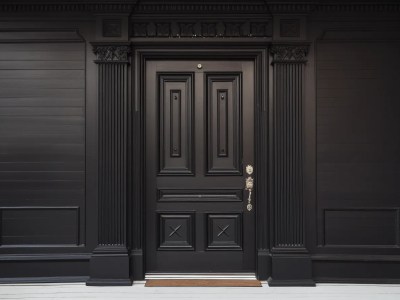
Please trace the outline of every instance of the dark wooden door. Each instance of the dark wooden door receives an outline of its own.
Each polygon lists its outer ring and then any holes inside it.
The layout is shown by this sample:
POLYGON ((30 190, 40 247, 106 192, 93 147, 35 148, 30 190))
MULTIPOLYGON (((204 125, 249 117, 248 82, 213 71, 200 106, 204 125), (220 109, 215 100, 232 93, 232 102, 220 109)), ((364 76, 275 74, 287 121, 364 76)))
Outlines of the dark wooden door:
POLYGON ((226 272, 255 272, 255 231, 254 192, 252 196, 253 210, 247 210, 249 191, 244 189, 246 178, 250 176, 246 171, 246 166, 254 164, 254 63, 250 61, 154 60, 146 63, 146 209, 146 272, 181 273, 226 272))

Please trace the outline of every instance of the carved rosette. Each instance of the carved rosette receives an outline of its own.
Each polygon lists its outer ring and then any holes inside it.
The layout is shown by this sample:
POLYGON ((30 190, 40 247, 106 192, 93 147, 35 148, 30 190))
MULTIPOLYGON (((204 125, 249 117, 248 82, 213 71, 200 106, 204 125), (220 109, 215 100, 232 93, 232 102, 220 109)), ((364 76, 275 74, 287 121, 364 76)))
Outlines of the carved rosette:
POLYGON ((117 62, 123 63, 127 63, 131 52, 131 47, 127 45, 94 45, 93 48, 93 52, 96 54, 97 58, 96 63, 103 63, 110 62, 119 63, 117 62))
POLYGON ((273 60, 272 61, 273 63, 280 62, 286 62, 297 63, 295 62, 303 63, 307 61, 307 57, 306 59, 308 53, 309 47, 304 45, 274 45, 270 48, 270 52, 273 56, 273 60))

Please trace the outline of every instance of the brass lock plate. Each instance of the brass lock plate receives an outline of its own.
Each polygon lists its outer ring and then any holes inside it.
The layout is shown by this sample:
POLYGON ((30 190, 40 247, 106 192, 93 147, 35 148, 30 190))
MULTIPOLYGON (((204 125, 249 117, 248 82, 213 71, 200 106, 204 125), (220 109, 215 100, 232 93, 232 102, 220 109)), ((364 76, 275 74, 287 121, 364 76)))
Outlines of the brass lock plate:
POLYGON ((254 186, 253 179, 254 178, 249 177, 247 178, 246 179, 246 190, 250 190, 253 189, 253 184, 254 186))

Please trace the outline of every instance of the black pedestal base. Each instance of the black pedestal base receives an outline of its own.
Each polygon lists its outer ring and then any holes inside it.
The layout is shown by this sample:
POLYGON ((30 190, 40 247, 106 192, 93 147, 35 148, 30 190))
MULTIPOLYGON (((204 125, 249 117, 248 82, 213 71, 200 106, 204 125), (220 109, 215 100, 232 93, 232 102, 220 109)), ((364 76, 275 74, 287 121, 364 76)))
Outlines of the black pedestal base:
POLYGON ((100 247, 95 249, 91 258, 90 265, 90 278, 85 284, 89 286, 129 286, 133 284, 129 274, 129 257, 126 248, 120 247, 100 247))
POLYGON ((272 274, 268 281, 269 286, 315 286, 315 282, 312 278, 312 264, 311 257, 307 254, 272 254, 272 274))

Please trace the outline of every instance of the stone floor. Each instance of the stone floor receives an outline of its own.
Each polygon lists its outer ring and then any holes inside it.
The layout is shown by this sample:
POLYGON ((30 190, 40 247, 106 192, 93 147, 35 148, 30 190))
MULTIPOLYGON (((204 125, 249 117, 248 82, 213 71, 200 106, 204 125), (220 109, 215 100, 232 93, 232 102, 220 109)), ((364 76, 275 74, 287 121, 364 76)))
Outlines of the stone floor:
POLYGON ((147 300, 158 299, 183 299, 187 300, 192 299, 245 300, 268 299, 275 300, 294 299, 298 300, 305 299, 333 299, 337 300, 348 299, 354 300, 358 299, 367 300, 373 299, 386 300, 400 300, 400 285, 377 285, 367 284, 363 285, 335 284, 320 284, 315 287, 269 287, 265 285, 261 288, 179 288, 154 288, 144 287, 143 283, 139 282, 130 287, 87 287, 84 283, 62 284, 20 284, 16 285, 6 284, 0 285, 0 299, 86 299, 132 299, 139 300, 143 299, 147 300))

